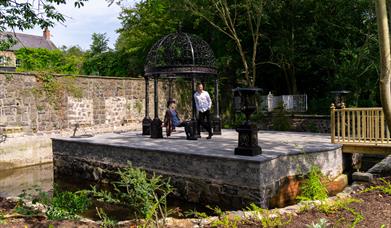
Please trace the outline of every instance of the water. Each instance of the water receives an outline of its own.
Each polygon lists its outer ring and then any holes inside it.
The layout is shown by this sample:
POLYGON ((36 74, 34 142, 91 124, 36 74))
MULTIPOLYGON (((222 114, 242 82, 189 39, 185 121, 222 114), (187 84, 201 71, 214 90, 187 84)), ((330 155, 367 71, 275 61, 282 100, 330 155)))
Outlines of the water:
MULTIPOLYGON (((45 192, 52 192, 55 184, 61 191, 74 191, 86 189, 90 189, 92 185, 97 183, 71 178, 63 178, 54 180, 53 169, 53 164, 51 163, 9 170, 0 171, 0 197, 15 197, 22 193, 23 190, 33 189, 39 189, 45 192)), ((120 206, 105 204, 100 202, 94 201, 90 209, 83 213, 82 216, 95 220, 99 220, 96 211, 96 207, 101 208, 112 218, 118 221, 129 219, 129 217, 132 213, 126 208, 120 206)), ((195 209, 200 212, 211 212, 200 204, 190 203, 176 199, 168 199, 168 208, 173 209, 177 212, 170 216, 178 218, 184 217, 183 214, 186 211, 195 209)), ((38 192, 34 190, 26 191, 34 195, 38 192)), ((107 189, 110 185, 100 186, 107 189)))
POLYGON ((44 164, 8 170, 4 170, 0 171, 0 197, 13 197, 17 196, 23 192, 21 191, 38 186, 42 191, 46 191, 48 192, 52 190, 54 181, 53 180, 53 163, 48 163, 44 164))

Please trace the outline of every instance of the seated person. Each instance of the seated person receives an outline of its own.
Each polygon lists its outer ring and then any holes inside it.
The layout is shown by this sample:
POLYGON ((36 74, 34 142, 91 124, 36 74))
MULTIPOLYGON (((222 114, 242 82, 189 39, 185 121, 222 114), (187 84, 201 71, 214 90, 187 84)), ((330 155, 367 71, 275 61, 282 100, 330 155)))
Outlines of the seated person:
POLYGON ((190 128, 188 121, 181 121, 176 110, 176 102, 174 99, 170 98, 167 103, 167 110, 164 119, 164 127, 166 127, 166 131, 167 137, 171 135, 171 132, 175 131, 176 126, 177 127, 184 127, 187 138, 187 139, 191 139, 191 135, 190 128))

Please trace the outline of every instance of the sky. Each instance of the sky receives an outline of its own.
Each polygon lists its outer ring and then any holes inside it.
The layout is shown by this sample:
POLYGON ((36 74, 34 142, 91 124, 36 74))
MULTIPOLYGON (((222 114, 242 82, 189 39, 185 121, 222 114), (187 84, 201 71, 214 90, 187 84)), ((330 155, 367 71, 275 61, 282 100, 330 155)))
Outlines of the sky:
MULTIPOLYGON (((66 16, 67 20, 63 25, 58 23, 53 28, 49 28, 51 35, 51 39, 58 48, 64 45, 68 47, 78 45, 85 50, 89 49, 91 42, 91 37, 93 33, 106 33, 109 40, 109 45, 112 49, 118 37, 116 30, 121 27, 121 23, 118 17, 121 11, 121 7, 116 4, 112 4, 110 8, 105 0, 90 0, 85 3, 84 7, 79 8, 75 8, 72 0, 68 4, 57 7, 58 10, 66 16)), ((22 31, 23 33, 37 35, 42 35, 43 31, 38 27, 34 29, 22 31)), ((134 4, 135 0, 127 0, 126 6, 130 6, 134 4)))

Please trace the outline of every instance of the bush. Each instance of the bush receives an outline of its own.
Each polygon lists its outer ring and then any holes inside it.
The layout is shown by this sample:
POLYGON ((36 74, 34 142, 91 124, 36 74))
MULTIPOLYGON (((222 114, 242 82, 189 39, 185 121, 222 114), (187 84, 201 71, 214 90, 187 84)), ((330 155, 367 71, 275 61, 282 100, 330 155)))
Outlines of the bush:
POLYGON ((113 182, 114 191, 113 193, 103 190, 99 190, 94 186, 90 192, 99 200, 104 202, 122 205, 130 209, 137 218, 144 218, 147 222, 147 224, 152 222, 153 220, 157 223, 159 218, 165 218, 170 213, 167 209, 167 197, 173 190, 173 189, 168 181, 163 181, 161 176, 157 176, 154 174, 150 177, 148 177, 146 172, 138 168, 133 168, 129 162, 129 167, 116 172, 119 176, 119 181, 113 182))
POLYGON ((301 201, 312 200, 323 200, 327 198, 328 196, 328 192, 325 186, 322 182, 322 178, 323 176, 321 172, 319 167, 315 166, 311 167, 311 168, 309 173, 307 179, 304 180, 300 187, 301 193, 297 198, 301 201))

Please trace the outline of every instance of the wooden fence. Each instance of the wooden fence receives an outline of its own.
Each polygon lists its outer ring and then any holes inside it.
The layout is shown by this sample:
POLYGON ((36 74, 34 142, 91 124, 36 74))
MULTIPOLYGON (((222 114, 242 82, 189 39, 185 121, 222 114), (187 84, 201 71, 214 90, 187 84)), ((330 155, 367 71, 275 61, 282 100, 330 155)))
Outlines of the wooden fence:
POLYGON ((340 109, 336 109, 332 104, 331 111, 331 120, 330 124, 331 136, 331 142, 334 143, 343 144, 344 148, 343 147, 344 152, 352 153, 356 152, 361 153, 390 153, 391 149, 391 141, 390 132, 387 126, 382 108, 347 108, 343 107, 340 109))

